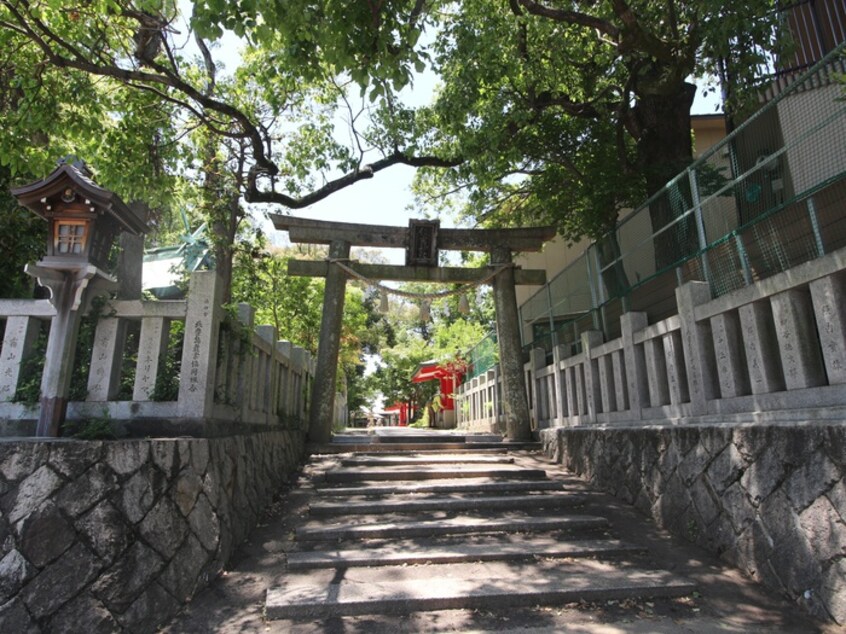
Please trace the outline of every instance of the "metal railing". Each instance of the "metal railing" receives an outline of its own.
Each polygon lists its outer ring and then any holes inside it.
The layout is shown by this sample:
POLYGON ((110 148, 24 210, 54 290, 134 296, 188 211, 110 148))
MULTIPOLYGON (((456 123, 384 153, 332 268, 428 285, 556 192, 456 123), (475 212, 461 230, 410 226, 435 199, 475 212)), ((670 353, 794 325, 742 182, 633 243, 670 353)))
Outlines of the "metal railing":
POLYGON ((585 252, 524 303, 520 310, 526 348, 545 348, 549 353, 554 346, 564 344, 572 355, 578 353, 581 332, 601 329, 607 341, 620 335, 619 315, 631 311, 647 312, 651 324, 676 313, 675 287, 692 280, 708 282, 714 298, 846 246, 846 90, 843 79, 845 42, 779 94, 641 206, 623 218, 612 232, 590 245, 585 252))

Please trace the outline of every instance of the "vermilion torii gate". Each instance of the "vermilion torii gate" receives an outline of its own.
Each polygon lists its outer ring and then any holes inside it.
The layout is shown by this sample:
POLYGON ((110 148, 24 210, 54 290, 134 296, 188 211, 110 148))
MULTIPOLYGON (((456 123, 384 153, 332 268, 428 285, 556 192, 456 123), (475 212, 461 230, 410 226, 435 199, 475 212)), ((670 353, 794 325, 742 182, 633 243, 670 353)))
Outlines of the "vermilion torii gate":
POLYGON ((544 243, 555 236, 553 227, 506 229, 441 229, 437 221, 410 220, 409 228, 322 221, 275 214, 269 216, 276 229, 288 232, 291 242, 329 245, 329 258, 325 261, 289 261, 289 275, 326 277, 325 292, 313 392, 309 418, 309 437, 314 443, 330 442, 346 281, 351 275, 369 280, 410 281, 468 284, 492 283, 494 291, 506 433, 509 441, 525 441, 531 439, 528 401, 524 382, 519 318, 515 290, 516 284, 541 285, 546 281, 544 270, 523 270, 513 264, 513 252, 540 251, 544 243), (406 249, 406 266, 364 264, 349 260, 351 246, 406 249), (480 268, 442 267, 437 265, 439 250, 482 251, 490 253, 490 266, 480 268))

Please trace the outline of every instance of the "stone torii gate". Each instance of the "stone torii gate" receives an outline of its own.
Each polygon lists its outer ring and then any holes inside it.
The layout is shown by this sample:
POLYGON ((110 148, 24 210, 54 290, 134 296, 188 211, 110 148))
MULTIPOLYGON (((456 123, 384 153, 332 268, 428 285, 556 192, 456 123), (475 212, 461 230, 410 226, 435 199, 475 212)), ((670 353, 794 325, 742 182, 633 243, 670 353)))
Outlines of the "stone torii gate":
POLYGON ((522 270, 513 264, 513 252, 540 251, 544 243, 555 236, 553 227, 506 229, 440 229, 438 221, 411 220, 408 228, 322 221, 275 214, 269 214, 276 229, 289 232, 290 242, 329 245, 329 256, 327 261, 289 261, 288 275, 326 277, 325 292, 313 392, 309 416, 309 437, 314 443, 330 442, 346 281, 350 273, 371 280, 410 281, 468 284, 493 283, 494 295, 507 438, 511 441, 531 440, 529 409, 524 380, 519 319, 515 288, 516 284, 541 285, 546 281, 545 270, 522 270), (351 246, 406 249, 406 266, 365 264, 349 260, 351 246), (480 268, 438 267, 439 250, 482 251, 490 253, 490 266, 480 268))

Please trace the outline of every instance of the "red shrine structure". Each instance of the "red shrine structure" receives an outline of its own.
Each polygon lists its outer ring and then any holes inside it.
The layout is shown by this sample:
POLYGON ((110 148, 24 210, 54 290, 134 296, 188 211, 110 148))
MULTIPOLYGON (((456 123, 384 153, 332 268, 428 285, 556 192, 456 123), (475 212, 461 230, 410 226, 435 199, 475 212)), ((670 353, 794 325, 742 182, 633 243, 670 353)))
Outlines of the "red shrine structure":
POLYGON ((398 426, 407 426, 409 422, 410 418, 413 414, 413 410, 411 408, 409 403, 402 402, 396 403, 388 407, 384 408, 384 412, 390 414, 398 414, 398 426))
POLYGON ((450 428, 455 426, 456 422, 454 397, 467 371, 467 364, 461 360, 439 363, 433 360, 421 363, 412 378, 412 382, 419 383, 435 380, 439 381, 439 392, 436 398, 435 413, 436 417, 435 426, 443 428, 450 428))

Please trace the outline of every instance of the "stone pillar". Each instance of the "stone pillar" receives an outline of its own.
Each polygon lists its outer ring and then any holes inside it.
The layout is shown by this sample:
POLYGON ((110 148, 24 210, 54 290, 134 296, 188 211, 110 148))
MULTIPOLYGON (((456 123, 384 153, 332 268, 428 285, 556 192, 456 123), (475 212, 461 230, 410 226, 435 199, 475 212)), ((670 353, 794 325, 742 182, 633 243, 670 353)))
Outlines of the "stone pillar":
POLYGON ((829 384, 833 385, 846 383, 846 290, 844 290, 843 277, 842 273, 840 277, 830 276, 812 282, 810 286, 823 356, 829 384))
POLYGON ((621 315, 621 336, 623 340, 623 356, 627 381, 629 407, 632 412, 632 418, 641 419, 641 410, 649 404, 649 391, 643 349, 634 343, 634 332, 644 329, 648 324, 646 312, 629 312, 621 315))
POLYGON ((89 371, 87 401, 100 402, 112 400, 118 392, 126 332, 126 321, 113 317, 103 317, 98 320, 95 331, 91 362, 89 371))
POLYGON ((711 318, 711 325, 719 385, 721 398, 730 398, 749 394, 749 378, 745 370, 744 364, 743 345, 740 333, 740 325, 737 313, 733 311, 719 314, 711 318))
POLYGON ((0 359, 0 402, 9 401, 13 399, 17 390, 23 362, 31 350, 38 336, 40 328, 40 321, 36 318, 25 316, 11 316, 7 319, 2 348, 3 355, 0 359))
MULTIPOLYGON (((338 267, 330 263, 326 279, 323 310, 322 315, 317 359, 309 420, 309 440, 318 443, 326 443, 331 442, 336 384, 337 369, 345 296, 346 274, 338 267)), ((329 253, 330 259, 347 259, 350 253, 350 242, 336 240, 331 243, 329 253)))
POLYGON ((597 361, 593 357, 593 348, 603 343, 603 334, 599 331, 592 330, 581 333, 582 350, 584 354, 584 387, 586 402, 586 413, 589 421, 596 421, 596 417, 601 407, 601 391, 599 374, 597 361))
POLYGON ((615 388, 615 377, 613 369, 613 353, 603 355, 597 360, 598 366, 601 396, 602 410, 605 413, 617 411, 617 391, 615 388))
POLYGON ((718 398, 718 383, 714 353, 709 330, 710 324, 697 322, 695 316, 696 307, 711 300, 710 286, 707 282, 691 281, 676 289, 676 295, 680 324, 688 391, 693 414, 705 414, 707 401, 718 398))
POLYGON ((661 338, 664 350, 667 381, 669 397, 671 405, 678 405, 689 400, 688 379, 686 375, 685 359, 681 341, 681 336, 676 330, 668 333, 661 338))
POLYGON ((292 398, 291 380, 292 374, 291 352, 292 346, 291 342, 281 340, 276 342, 276 350, 280 360, 278 383, 277 414, 283 413, 287 420, 293 413, 291 406, 292 398))
MULTIPOLYGON (((241 411, 241 416, 244 421, 248 418, 251 405, 252 388, 254 383, 253 378, 253 367, 254 359, 250 349, 249 343, 239 336, 234 338, 233 344, 235 352, 234 364, 237 369, 235 380, 231 382, 234 391, 231 397, 231 402, 238 404, 241 411)), ((253 307, 245 303, 238 303, 237 308, 237 318, 240 326, 246 333, 252 333, 254 328, 255 314, 253 307)))
POLYGON ((178 415, 182 418, 205 418, 211 416, 214 400, 216 361, 219 337, 221 294, 221 285, 214 271, 200 271, 192 274, 189 285, 187 310, 185 322, 183 351, 181 363, 178 410, 178 415))
POLYGON ((787 390, 819 386, 825 384, 825 373, 820 353, 819 342, 809 292, 793 289, 775 295, 770 298, 786 386, 787 390))
POLYGON ((566 409, 565 386, 564 375, 560 368, 561 361, 564 357, 564 347, 560 345, 553 346, 553 366, 554 370, 553 379, 553 390, 554 388, 553 402, 555 410, 552 418, 554 426, 562 426, 567 415, 566 409))
POLYGON ((494 277, 493 284, 498 339, 500 350, 500 365, 502 380, 502 395, 507 439, 516 442, 532 440, 528 401, 524 381, 519 315, 516 298, 514 272, 511 252, 508 247, 497 247, 491 250, 491 265, 508 265, 494 277))
POLYGON ((530 367, 529 378, 532 383, 532 409, 539 429, 542 415, 548 407, 548 401, 544 402, 547 397, 545 386, 537 378, 537 371, 542 370, 546 367, 546 351, 542 348, 533 348, 530 353, 529 369, 530 367))
POLYGON ((666 405, 670 403, 669 388, 667 377, 666 357, 662 337, 654 337, 644 341, 644 352, 646 363, 648 386, 649 406, 654 407, 666 405))
POLYGON ((572 419, 580 414, 578 409, 579 401, 578 393, 575 376, 579 367, 571 365, 563 371, 564 391, 566 395, 566 408, 565 413, 566 417, 572 419))
POLYGON ((139 341, 138 359, 133 392, 133 401, 148 401, 155 388, 158 374, 158 369, 162 359, 166 355, 169 338, 170 320, 156 317, 146 317, 142 319, 139 341))
POLYGON ((742 306, 738 309, 750 384, 750 388, 753 395, 769 393, 782 390, 784 385, 780 370, 780 364, 776 362, 778 355, 770 305, 765 302, 756 302, 742 306))
POLYGON ((263 325, 256 328, 256 334, 268 344, 269 353, 262 353, 264 360, 264 365, 260 379, 261 383, 260 388, 261 399, 259 403, 259 409, 265 414, 267 423, 275 422, 275 405, 277 397, 276 388, 278 374, 275 351, 275 344, 277 335, 275 326, 263 325))
POLYGON ((625 355, 624 350, 618 350, 612 353, 612 362, 614 385, 615 386, 616 406, 617 411, 624 411, 629 409, 627 394, 627 375, 625 363, 625 355))

